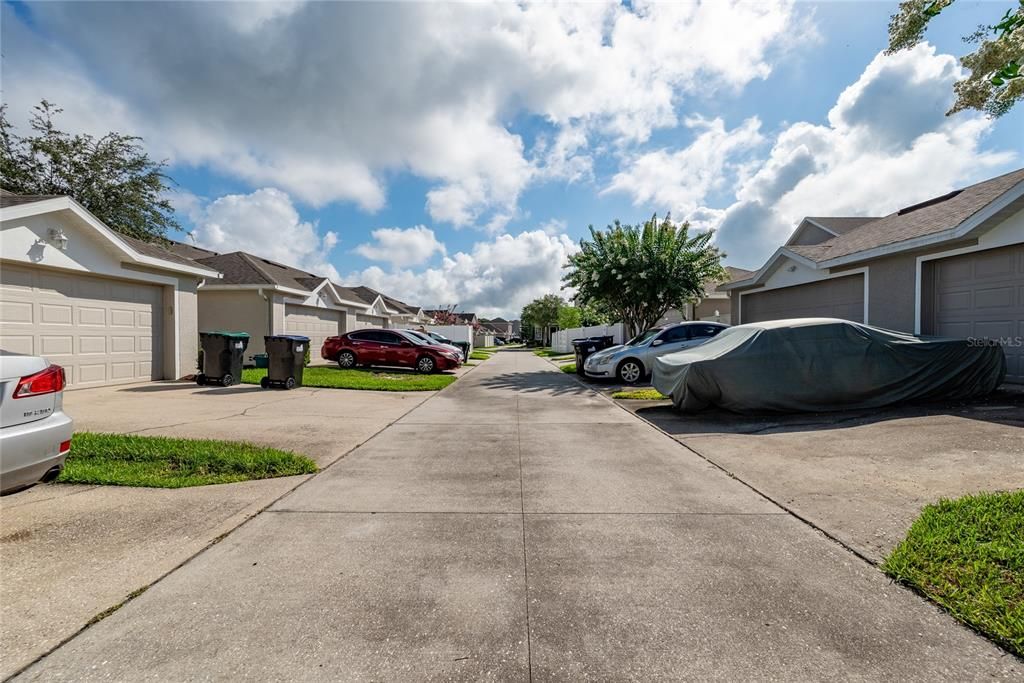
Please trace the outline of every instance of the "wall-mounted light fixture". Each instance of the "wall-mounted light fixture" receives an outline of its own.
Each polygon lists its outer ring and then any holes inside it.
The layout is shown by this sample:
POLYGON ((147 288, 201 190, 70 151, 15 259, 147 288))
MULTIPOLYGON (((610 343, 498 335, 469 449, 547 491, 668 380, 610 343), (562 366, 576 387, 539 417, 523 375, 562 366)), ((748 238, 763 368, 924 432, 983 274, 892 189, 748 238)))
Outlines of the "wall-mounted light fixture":
POLYGON ((68 239, 62 229, 58 228, 50 228, 48 235, 49 241, 55 246, 62 251, 66 251, 68 246, 68 239))

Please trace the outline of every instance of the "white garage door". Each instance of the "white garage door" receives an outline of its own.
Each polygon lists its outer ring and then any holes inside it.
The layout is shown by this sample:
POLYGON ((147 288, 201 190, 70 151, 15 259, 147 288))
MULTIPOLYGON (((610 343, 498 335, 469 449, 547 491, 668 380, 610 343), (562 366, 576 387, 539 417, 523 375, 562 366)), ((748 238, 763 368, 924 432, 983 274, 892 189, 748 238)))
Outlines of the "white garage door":
POLYGON ((932 282, 931 324, 922 316, 922 331, 939 335, 964 338, 971 337, 999 340, 1003 345, 1007 361, 1007 382, 1024 383, 1024 245, 1017 245, 946 258, 924 263, 929 272, 923 273, 926 280, 932 282))
POLYGON ((383 317, 361 314, 357 314, 356 318, 355 329, 380 328, 386 327, 385 320, 383 317))
POLYGON ((162 297, 160 286, 4 264, 0 270, 0 348, 9 351, 41 356, 64 367, 69 384, 79 388, 163 378, 161 345, 162 297))
POLYGON ((286 309, 285 327, 288 334, 304 335, 310 338, 310 354, 311 362, 316 363, 321 361, 320 350, 325 339, 330 336, 336 336, 340 334, 340 317, 339 312, 325 309, 287 304, 286 309))

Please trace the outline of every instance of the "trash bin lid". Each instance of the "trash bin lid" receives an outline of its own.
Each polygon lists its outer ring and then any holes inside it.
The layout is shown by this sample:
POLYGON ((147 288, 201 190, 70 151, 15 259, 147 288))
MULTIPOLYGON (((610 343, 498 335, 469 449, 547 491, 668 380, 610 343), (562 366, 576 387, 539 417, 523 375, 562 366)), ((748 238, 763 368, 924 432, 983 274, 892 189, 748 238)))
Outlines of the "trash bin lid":
POLYGON ((202 335, 219 336, 237 339, 247 339, 251 336, 246 332, 223 331, 208 331, 199 333, 202 335))
POLYGON ((285 339, 304 342, 309 342, 310 338, 306 336, 298 335, 268 335, 264 338, 267 340, 276 339, 285 339))

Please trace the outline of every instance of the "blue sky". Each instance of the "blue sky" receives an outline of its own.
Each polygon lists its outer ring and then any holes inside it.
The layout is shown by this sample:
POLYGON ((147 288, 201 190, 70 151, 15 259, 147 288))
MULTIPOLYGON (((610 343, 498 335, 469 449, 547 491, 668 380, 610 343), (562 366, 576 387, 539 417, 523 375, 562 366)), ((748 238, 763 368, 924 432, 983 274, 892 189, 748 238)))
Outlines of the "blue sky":
POLYGON ((972 113, 945 118, 965 33, 994 20, 1014 3, 959 1, 932 24, 927 44, 893 57, 880 57, 896 2, 738 3, 561 6, 314 3, 4 4, 3 96, 13 122, 24 121, 32 104, 45 97, 65 108, 64 127, 98 134, 110 129, 142 135, 152 155, 170 160, 180 221, 200 244, 222 251, 245 249, 351 283, 365 283, 422 306, 458 304, 491 315, 514 315, 533 297, 558 289, 561 265, 590 225, 639 221, 656 211, 714 230, 730 264, 756 269, 803 215, 881 214, 1022 165, 1024 117, 1022 107, 995 122, 972 113))

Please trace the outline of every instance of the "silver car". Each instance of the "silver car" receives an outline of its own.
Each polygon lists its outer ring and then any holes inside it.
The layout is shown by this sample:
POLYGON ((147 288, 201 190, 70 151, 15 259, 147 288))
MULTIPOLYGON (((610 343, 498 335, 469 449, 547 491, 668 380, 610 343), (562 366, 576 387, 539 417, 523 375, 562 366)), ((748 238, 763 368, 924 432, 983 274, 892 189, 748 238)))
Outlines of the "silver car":
POLYGON ((63 412, 63 391, 66 381, 64 369, 39 357, 0 352, 0 493, 8 493, 44 481, 51 481, 59 475, 71 446, 73 420, 63 412))
POLYGON ((615 378, 626 384, 635 384, 649 376, 654 366, 654 358, 699 345, 711 339, 729 326, 713 322, 694 321, 674 324, 651 329, 639 335, 625 344, 611 347, 597 352, 588 357, 584 364, 584 375, 595 378, 615 378))
POLYGON ((456 354, 460 361, 465 363, 466 359, 462 349, 452 344, 439 341, 433 337, 430 333, 414 330, 410 330, 406 329, 401 331, 412 335, 430 345, 441 347, 456 354))

